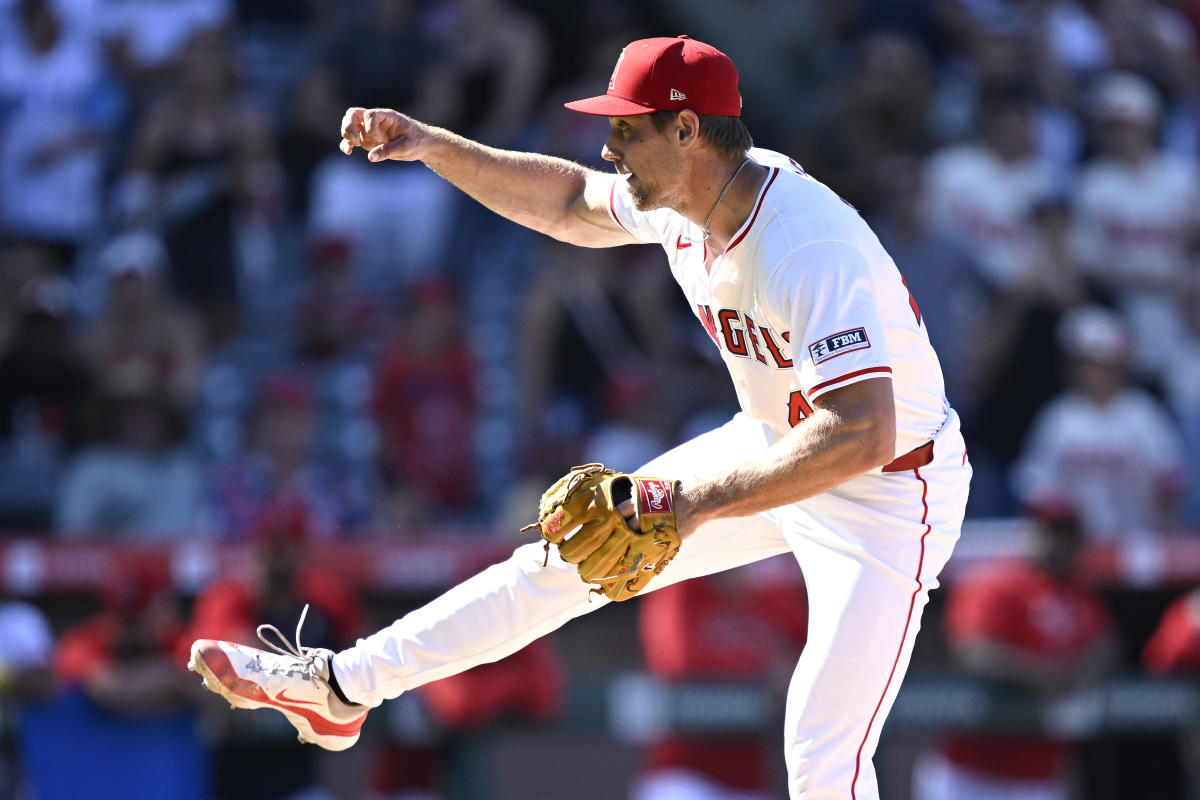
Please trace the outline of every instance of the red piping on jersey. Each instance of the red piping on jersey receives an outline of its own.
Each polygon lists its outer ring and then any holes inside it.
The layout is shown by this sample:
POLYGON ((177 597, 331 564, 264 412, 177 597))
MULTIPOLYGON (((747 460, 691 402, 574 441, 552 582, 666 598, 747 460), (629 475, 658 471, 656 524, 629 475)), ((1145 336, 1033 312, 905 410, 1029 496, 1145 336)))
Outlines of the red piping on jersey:
POLYGON ((752 227, 764 201, 766 194, 779 172, 779 168, 772 168, 772 172, 758 198, 754 209, 749 221, 741 233, 736 236, 734 240, 727 245, 724 251, 726 254, 735 246, 743 240, 752 227))
POLYGON ((628 230, 620 220, 615 208, 615 189, 617 184, 617 180, 614 180, 611 185, 610 192, 610 200, 609 207, 610 213, 614 220, 627 234, 633 236, 632 232, 628 230))
POLYGON ((884 700, 889 690, 901 657, 911 624, 917 598, 923 588, 921 577, 925 552, 925 541, 931 530, 931 525, 927 522, 929 509, 927 501, 928 485, 916 467, 913 472, 922 485, 922 496, 923 514, 921 522, 926 528, 920 539, 920 552, 916 575, 917 585, 912 594, 907 618, 889 676, 872 715, 857 752, 855 770, 851 785, 851 799, 857 800, 856 785, 861 769, 862 754, 874 723, 884 700))
POLYGON ((860 369, 811 387, 808 391, 810 397, 816 392, 835 384, 840 383, 865 374, 872 373, 890 374, 892 371, 891 367, 884 366, 860 369))

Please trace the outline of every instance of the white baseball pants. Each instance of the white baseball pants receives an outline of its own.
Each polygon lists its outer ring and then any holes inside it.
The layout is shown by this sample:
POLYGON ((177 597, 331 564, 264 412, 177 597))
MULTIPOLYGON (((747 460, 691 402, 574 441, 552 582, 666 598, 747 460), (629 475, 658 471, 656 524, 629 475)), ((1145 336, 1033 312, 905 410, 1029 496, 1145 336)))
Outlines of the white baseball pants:
MULTIPOLYGON (((971 473, 956 414, 952 412, 934 439, 933 462, 913 471, 862 476, 815 498, 746 517, 719 519, 701 526, 686 540, 678 556, 650 586, 650 590, 683 580, 724 570, 792 550, 805 574, 810 610, 808 641, 791 681, 785 717, 785 753, 792 800, 877 800, 878 792, 871 757, 909 661, 921 613, 960 532, 971 473)), ((333 658, 333 669, 348 698, 372 706, 423 684, 508 655, 573 618, 600 608, 607 602, 580 582, 575 567, 551 554, 548 567, 540 541, 519 547, 510 559, 480 573, 333 658)), ((740 413, 726 425, 683 444, 650 463, 639 473, 687 479, 738 463, 768 447, 776 434, 740 413)))

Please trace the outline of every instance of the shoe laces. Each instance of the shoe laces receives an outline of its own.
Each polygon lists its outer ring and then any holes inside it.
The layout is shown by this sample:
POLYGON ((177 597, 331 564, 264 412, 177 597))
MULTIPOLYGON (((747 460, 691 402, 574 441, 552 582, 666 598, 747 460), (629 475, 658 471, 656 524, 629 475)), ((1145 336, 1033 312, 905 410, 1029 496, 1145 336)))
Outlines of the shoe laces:
POLYGON ((291 663, 288 667, 268 669, 262 667, 261 662, 256 658, 255 663, 261 670, 274 674, 297 675, 304 679, 312 679, 327 683, 314 666, 320 649, 302 646, 300 634, 310 606, 305 604, 296 627, 294 644, 275 626, 271 624, 258 625, 256 633, 263 644, 280 655, 294 659, 297 663, 291 663), (271 641, 266 634, 272 634, 278 643, 271 641))

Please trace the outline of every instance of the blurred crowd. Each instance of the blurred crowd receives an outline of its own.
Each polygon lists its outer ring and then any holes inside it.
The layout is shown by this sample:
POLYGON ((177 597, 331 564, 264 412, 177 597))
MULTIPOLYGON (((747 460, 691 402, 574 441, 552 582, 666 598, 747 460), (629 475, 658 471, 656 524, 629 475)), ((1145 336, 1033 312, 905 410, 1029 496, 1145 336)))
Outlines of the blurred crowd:
POLYGON ((1200 247, 1198 3, 1142 0, 938 0, 619 2, 577 11, 547 0, 377 0, 293 3, 186 0, 3 0, 0 21, 0 525, 68 537, 244 539, 248 519, 266 504, 300 501, 327 538, 392 533, 444 521, 504 527, 536 487, 574 461, 600 460, 626 469, 728 416, 734 405, 717 360, 655 255, 641 247, 587 253, 523 232, 473 205, 420 164, 371 164, 336 152, 338 121, 348 105, 397 107, 495 145, 544 151, 598 165, 604 122, 563 112, 559 101, 602 85, 617 50, 631 38, 683 28, 726 49, 741 68, 747 121, 759 144, 790 153, 870 219, 910 284, 946 370, 950 397, 965 418, 976 475, 970 516, 1002 516, 1050 496, 1072 499, 1100 540, 1200 524, 1200 247))
MULTIPOLYGON (((572 464, 598 460, 623 471, 727 419, 737 407, 719 358, 653 248, 578 250, 521 230, 477 207, 420 164, 372 164, 337 152, 338 124, 348 105, 393 107, 493 145, 557 154, 599 168, 606 122, 562 110, 561 101, 599 92, 622 45, 637 37, 686 33, 724 49, 740 68, 746 121, 758 145, 786 152, 861 211, 898 263, 939 354, 975 467, 969 518, 1027 516, 1053 528, 1068 519, 1080 545, 1144 540, 1200 528, 1200 1, 1170 0, 614 0, 602 4, 520 0, 0 0, 0 528, 60 539, 131 543, 205 540, 252 543, 408 536, 433 527, 486 535, 528 523, 541 489, 572 464)), ((1092 594, 1061 582, 1061 560, 1038 549, 1033 567, 999 567, 948 605, 946 639, 964 669, 1051 693, 1114 662, 1121 625, 1092 594), (1011 616, 1035 599, 1058 627, 1034 631, 1011 616)), ((104 601, 111 618, 62 641, 57 670, 113 706, 129 702, 108 672, 88 682, 107 648, 171 659, 183 633, 134 576, 104 601), (142 613, 136 632, 119 620, 142 613)), ((254 590, 227 586, 197 600, 194 626, 245 638, 257 620, 289 628, 305 598, 332 643, 361 633, 362 617, 342 586, 279 590, 296 569, 284 559, 254 590)), ((963 733, 923 759, 917 787, 924 797, 987 796, 970 774, 1017 762, 1037 774, 1000 776, 1025 781, 1058 775, 1067 753, 1026 741, 985 746, 963 733)), ((48 662, 49 634, 19 605, 0 624, 13 627, 14 666, 48 662)), ((1146 665, 1188 667, 1193 599, 1173 610, 1177 633, 1161 633, 1146 665)), ((197 703, 172 677, 135 658, 155 703, 197 703)), ((1162 608, 1125 627, 1127 662, 1141 659, 1162 608)), ((656 751, 668 766, 711 763, 701 742, 691 751, 666 741, 656 751)), ((715 583, 687 602, 714 605, 731 590, 715 583)), ((772 633, 795 649, 798 634, 782 622, 772 633)), ((238 779, 234 755, 215 782, 238 779)), ((466 719, 452 692, 445 718, 466 719)), ((647 654, 671 678, 670 654, 647 654)), ((549 698, 514 700, 544 714, 549 698)), ((271 763, 272 753, 241 750, 241 757, 271 763)))
POLYGON ((970 515, 1002 516, 1051 497, 1077 503, 1090 535, 1103 540, 1200 525, 1200 112, 1199 3, 1140 0, 904 0, 608 3, 602 12, 539 0, 378 0, 290 3, 189 0, 5 0, 0 6, 0 227, 4 268, 0 282, 0 524, 72 537, 244 539, 249 518, 271 502, 300 502, 326 538, 387 534, 445 521, 504 527, 534 488, 573 462, 599 460, 627 469, 726 417, 734 406, 718 362, 654 253, 638 247, 586 253, 518 230, 468 202, 421 164, 372 164, 336 151, 338 121, 348 105, 396 107, 494 145, 545 151, 598 165, 604 122, 562 111, 559 101, 602 84, 620 45, 635 37, 683 28, 726 49, 741 68, 747 121, 759 144, 790 153, 871 220, 917 298, 966 426, 976 473, 970 515))

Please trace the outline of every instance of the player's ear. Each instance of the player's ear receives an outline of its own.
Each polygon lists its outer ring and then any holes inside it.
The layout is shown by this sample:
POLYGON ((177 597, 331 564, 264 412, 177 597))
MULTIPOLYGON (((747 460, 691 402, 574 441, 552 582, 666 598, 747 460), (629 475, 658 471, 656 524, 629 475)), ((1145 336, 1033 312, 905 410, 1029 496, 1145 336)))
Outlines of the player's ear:
POLYGON ((677 113, 675 131, 681 145, 686 147, 689 146, 697 140, 699 131, 699 119, 697 114, 689 109, 685 109, 677 113))

